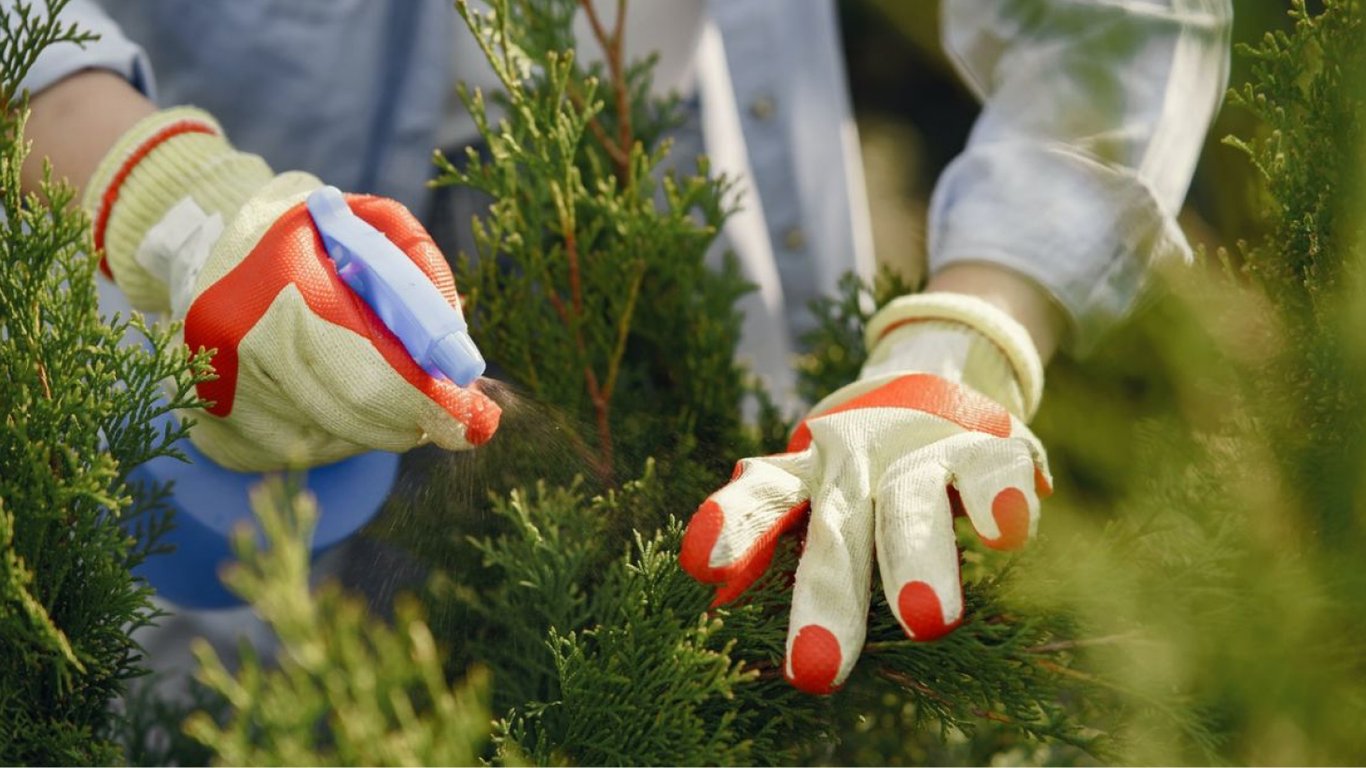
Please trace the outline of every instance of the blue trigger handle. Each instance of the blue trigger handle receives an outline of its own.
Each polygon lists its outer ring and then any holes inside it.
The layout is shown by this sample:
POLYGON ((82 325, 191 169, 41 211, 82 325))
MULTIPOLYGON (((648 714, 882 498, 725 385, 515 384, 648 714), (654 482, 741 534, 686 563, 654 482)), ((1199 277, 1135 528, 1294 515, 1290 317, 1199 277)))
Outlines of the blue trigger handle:
POLYGON ((485 371, 486 363, 469 334, 467 324, 460 310, 451 306, 436 287, 402 250, 377 229, 354 214, 339 189, 326 185, 310 193, 305 204, 341 279, 371 307, 419 365, 433 377, 449 379, 461 387, 467 387, 485 371))

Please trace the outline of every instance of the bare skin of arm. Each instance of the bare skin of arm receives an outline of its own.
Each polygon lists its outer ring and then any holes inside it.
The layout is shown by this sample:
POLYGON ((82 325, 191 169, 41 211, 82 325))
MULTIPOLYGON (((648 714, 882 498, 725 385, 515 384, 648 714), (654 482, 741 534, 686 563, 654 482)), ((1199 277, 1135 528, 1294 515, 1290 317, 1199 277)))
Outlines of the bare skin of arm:
POLYGON ((1066 321, 1062 312, 1046 293, 1033 282, 1011 271, 985 263, 962 263, 949 266, 936 273, 930 278, 926 290, 958 293, 974 296, 990 303, 1001 309, 1021 323, 1029 333, 1043 362, 1047 364, 1056 350, 1066 326, 1066 321))
POLYGON ((21 169, 21 181, 23 190, 36 192, 43 173, 44 158, 52 162, 54 179, 65 179, 79 190, 88 182, 97 165, 119 137, 142 118, 156 111, 155 105, 118 75, 105 70, 84 70, 61 80, 33 96, 30 102, 31 115, 25 127, 25 137, 32 142, 32 148, 21 169))

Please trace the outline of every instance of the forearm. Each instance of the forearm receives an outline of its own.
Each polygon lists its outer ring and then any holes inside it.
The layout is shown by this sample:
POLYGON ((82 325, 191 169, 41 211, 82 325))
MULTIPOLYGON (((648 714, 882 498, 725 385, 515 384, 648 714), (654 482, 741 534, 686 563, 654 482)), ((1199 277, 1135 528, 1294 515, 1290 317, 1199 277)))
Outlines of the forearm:
POLYGON ((138 121, 157 110, 155 105, 119 75, 109 71, 92 69, 80 71, 53 84, 31 98, 31 114, 25 129, 25 138, 32 142, 32 149, 20 172, 24 191, 36 191, 42 178, 44 160, 52 162, 54 179, 65 179, 79 190, 87 183, 99 162, 119 138, 138 121))

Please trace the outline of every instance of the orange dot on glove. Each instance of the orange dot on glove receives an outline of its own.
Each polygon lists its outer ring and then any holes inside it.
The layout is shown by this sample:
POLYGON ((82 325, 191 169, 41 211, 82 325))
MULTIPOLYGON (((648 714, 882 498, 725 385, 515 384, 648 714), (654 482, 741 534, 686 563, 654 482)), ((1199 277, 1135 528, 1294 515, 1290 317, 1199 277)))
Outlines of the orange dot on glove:
POLYGON ((832 632, 822 626, 811 624, 799 630, 793 642, 785 676, 792 685, 807 693, 821 695, 833 693, 837 688, 834 683, 842 662, 842 656, 838 641, 832 632))
POLYGON ((989 547, 999 550, 1012 550, 1024 546, 1029 536, 1029 513, 1028 502, 1023 492, 1019 488, 1008 487, 998 493, 992 503, 992 515, 998 525, 999 535, 995 538, 983 538, 983 542, 989 547))
POLYGON ((898 613, 904 628, 911 639, 919 641, 930 641, 940 638, 959 625, 959 620, 945 624, 941 601, 930 586, 925 581, 911 581, 903 586, 898 595, 897 603, 898 613))

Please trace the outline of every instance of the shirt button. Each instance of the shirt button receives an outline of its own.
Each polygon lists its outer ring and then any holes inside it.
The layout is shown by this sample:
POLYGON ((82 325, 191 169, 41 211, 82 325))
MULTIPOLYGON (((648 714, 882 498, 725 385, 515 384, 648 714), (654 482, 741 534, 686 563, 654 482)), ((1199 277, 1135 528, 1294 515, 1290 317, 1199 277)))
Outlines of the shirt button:
POLYGON ((776 106, 773 99, 768 96, 760 96, 750 103, 750 113, 758 120, 765 121, 771 118, 775 112, 776 106))
POLYGON ((784 232, 783 243, 784 247, 790 251, 800 251, 806 246, 806 236, 803 230, 799 227, 791 227, 784 232))

